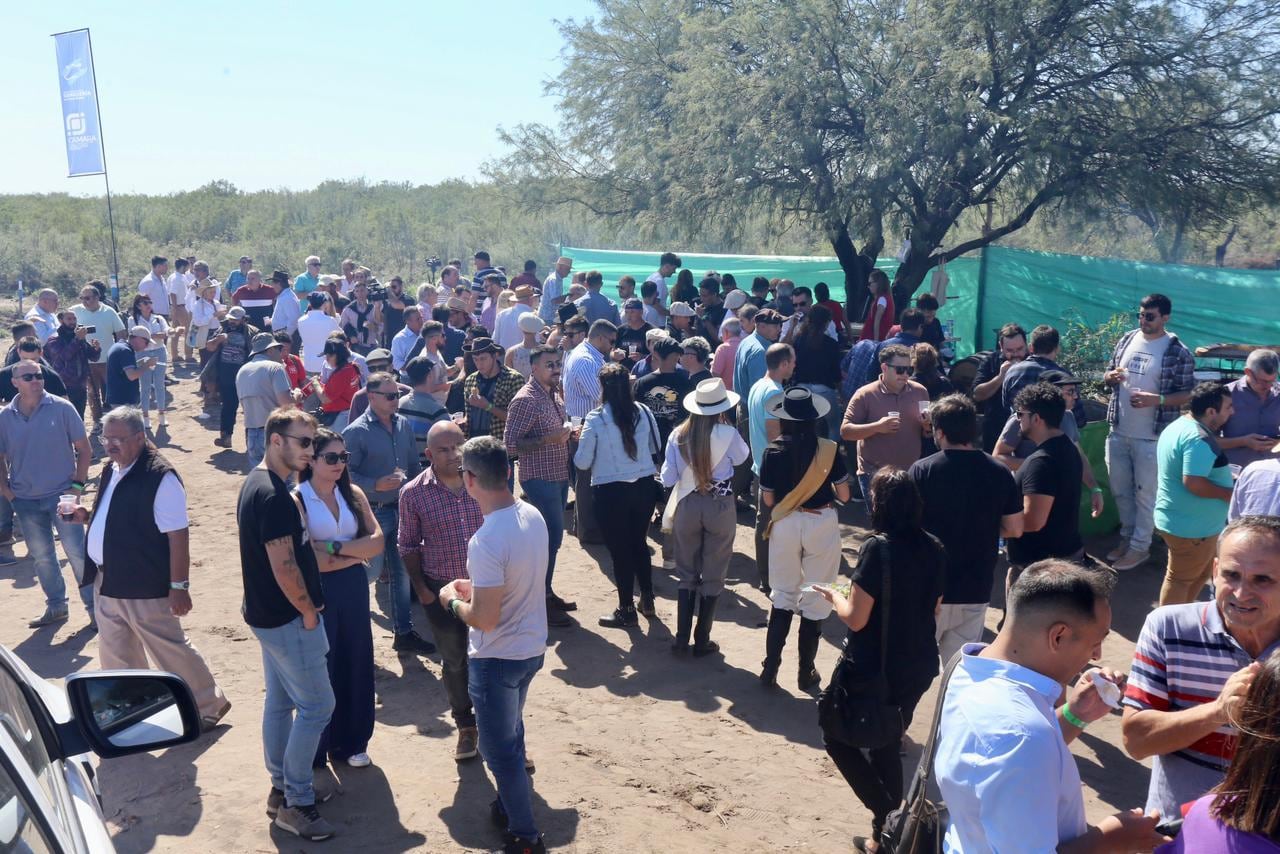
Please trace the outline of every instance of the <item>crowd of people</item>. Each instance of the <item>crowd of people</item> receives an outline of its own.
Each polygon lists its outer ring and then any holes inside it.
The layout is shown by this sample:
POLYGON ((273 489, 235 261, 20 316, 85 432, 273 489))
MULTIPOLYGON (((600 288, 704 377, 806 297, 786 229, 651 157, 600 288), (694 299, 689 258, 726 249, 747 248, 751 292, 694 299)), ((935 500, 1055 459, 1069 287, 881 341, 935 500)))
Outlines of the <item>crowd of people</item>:
POLYGON ((797 688, 816 694, 824 684, 815 664, 823 623, 833 611, 849 632, 819 705, 824 747, 874 821, 856 849, 875 852, 905 794, 899 744, 918 702, 945 670, 936 753, 924 757, 949 807, 947 850, 1213 850, 1189 839, 1280 840, 1274 764, 1280 632, 1280 357, 1255 349, 1238 382, 1195 382, 1193 355, 1167 327, 1174 307, 1159 293, 1141 300, 1136 327, 1117 340, 1103 379, 1109 390, 1105 468, 1121 526, 1118 546, 1100 559, 1085 552, 1080 506, 1101 515, 1107 498, 1079 441, 1087 416, 1078 378, 1059 365, 1059 330, 1006 324, 967 393, 954 389, 944 368, 951 351, 932 292, 898 312, 882 271, 842 307, 825 286, 707 273, 699 282, 672 252, 643 283, 624 275, 615 300, 603 293, 603 276, 561 256, 544 278, 531 260, 511 279, 480 250, 468 278, 456 259, 414 292, 348 259, 330 276, 312 255, 303 274, 262 276, 249 255, 220 283, 202 260, 156 257, 126 309, 93 280, 69 309, 48 289, 15 327, 0 392, 0 564, 14 562, 13 537, 23 537, 47 602, 33 629, 70 619, 53 533, 67 558, 107 667, 161 666, 188 680, 206 728, 217 727, 231 705, 180 624, 191 606, 187 502, 181 476, 162 454, 173 366, 197 366, 203 419, 218 419, 217 447, 232 450, 240 418, 248 467, 237 505, 245 619, 262 648, 268 813, 279 827, 312 841, 335 834, 317 806, 334 792, 323 770, 331 763, 367 767, 375 717, 370 585, 381 582, 397 654, 440 656, 459 762, 482 756, 498 786, 491 812, 508 852, 545 850, 532 802, 522 709, 552 629, 572 629, 577 606, 552 587, 564 534, 606 546, 618 604, 598 625, 624 631, 656 618, 651 534, 678 586, 672 654, 695 659, 719 653, 712 636, 741 511, 753 513, 756 584, 770 601, 758 681, 774 691, 795 622, 797 688), (1140 808, 1088 826, 1069 740, 1123 704, 1124 749, 1135 759, 1155 757, 1149 793, 1140 808), (1148 562, 1155 533, 1166 543, 1165 582, 1138 640, 1128 675, 1091 666, 1110 627, 1110 597, 1117 575, 1148 562), (848 584, 840 584, 842 537, 837 507, 863 501, 870 522, 848 584), (993 643, 981 644, 1002 552, 1005 613, 993 643), (85 506, 94 433, 108 459, 85 506), (874 728, 849 708, 893 708, 874 728), (1187 828, 1176 843, 1165 834, 1186 808, 1187 828), (427 623, 414 626, 415 599, 427 623))

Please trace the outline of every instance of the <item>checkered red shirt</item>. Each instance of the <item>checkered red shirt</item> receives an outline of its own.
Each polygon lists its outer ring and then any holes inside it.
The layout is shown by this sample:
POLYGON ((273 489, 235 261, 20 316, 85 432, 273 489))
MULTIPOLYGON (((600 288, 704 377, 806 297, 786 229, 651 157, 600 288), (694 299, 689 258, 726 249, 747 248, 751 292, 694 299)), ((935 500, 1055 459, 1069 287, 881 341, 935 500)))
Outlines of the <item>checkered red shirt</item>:
POLYGON ((545 436, 563 429, 566 418, 563 402, 554 391, 550 393, 532 378, 513 396, 508 409, 503 441, 510 456, 518 458, 519 481, 535 480, 568 481, 568 443, 554 443, 542 446, 533 451, 518 452, 520 442, 545 436))
POLYGON ((469 541, 482 524, 483 516, 478 503, 463 489, 458 496, 437 481, 434 468, 428 468, 405 485, 400 493, 399 510, 398 550, 402 556, 416 550, 419 554, 423 571, 428 578, 443 582, 467 577, 467 549, 469 541))

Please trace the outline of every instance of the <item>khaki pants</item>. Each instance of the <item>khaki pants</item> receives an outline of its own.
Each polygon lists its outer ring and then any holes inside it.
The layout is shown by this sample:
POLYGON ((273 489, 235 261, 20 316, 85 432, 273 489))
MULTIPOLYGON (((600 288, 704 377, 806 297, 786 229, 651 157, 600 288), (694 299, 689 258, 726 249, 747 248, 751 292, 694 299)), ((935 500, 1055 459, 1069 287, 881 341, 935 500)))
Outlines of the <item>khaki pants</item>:
POLYGON ((817 591, 801 589, 814 584, 831 586, 837 580, 842 544, 835 509, 828 507, 816 512, 797 510, 784 518, 773 521, 768 541, 770 597, 773 607, 799 614, 805 619, 822 620, 830 614, 832 607, 817 591))
POLYGON ((171 672, 183 678, 190 689, 202 717, 218 717, 229 702, 216 683, 204 659, 187 638, 178 618, 171 613, 168 597, 151 599, 124 599, 101 595, 102 574, 95 580, 96 618, 99 634, 99 658, 102 669, 142 669, 153 668, 171 672))
POLYGON ((733 552, 733 544, 736 528, 736 512, 733 496, 719 496, 693 491, 680 501, 674 516, 672 535, 679 589, 696 590, 700 595, 710 597, 718 596, 723 590, 726 572, 733 552))
POLYGON ((1195 601, 1211 574, 1216 550, 1218 535, 1202 538, 1183 538, 1161 531, 1160 534, 1168 547, 1168 557, 1166 575, 1160 591, 1159 604, 1163 606, 1170 604, 1182 604, 1195 601))
POLYGON ((986 603, 968 603, 954 604, 942 603, 937 617, 935 637, 939 647, 939 654, 944 667, 964 644, 979 642, 982 638, 987 608, 986 603))
POLYGON ((170 320, 173 325, 183 327, 184 331, 181 335, 173 334, 169 335, 170 362, 176 362, 179 352, 179 339, 181 339, 183 354, 188 361, 192 358, 192 349, 186 331, 190 324, 191 316, 184 306, 175 301, 171 306, 170 320))

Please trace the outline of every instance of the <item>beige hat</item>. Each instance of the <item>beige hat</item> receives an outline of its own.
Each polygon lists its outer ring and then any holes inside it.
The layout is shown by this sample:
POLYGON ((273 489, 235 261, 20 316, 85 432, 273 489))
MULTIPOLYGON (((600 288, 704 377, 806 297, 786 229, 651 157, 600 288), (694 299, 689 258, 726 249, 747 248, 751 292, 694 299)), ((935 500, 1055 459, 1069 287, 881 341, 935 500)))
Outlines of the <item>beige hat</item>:
POLYGON ((152 334, 150 329, 146 326, 140 325, 135 325, 129 331, 129 337, 139 337, 148 341, 152 341, 152 334))
POLYGON ((533 288, 528 285, 521 285, 514 289, 513 295, 516 300, 520 300, 531 299, 535 293, 533 288))
POLYGON ((746 304, 747 298, 747 294, 743 291, 739 289, 733 289, 724 299, 724 306, 729 311, 736 311, 746 304))
POLYGON ((460 311, 466 313, 471 310, 465 301, 458 297, 450 297, 447 301, 446 306, 451 311, 460 311))
POLYGON ((522 332, 533 333, 538 333, 543 329, 544 324, 541 318, 533 311, 528 311, 520 314, 517 320, 518 327, 522 332))
POLYGON ((696 312, 687 303, 680 301, 676 301, 671 304, 669 312, 672 316, 681 317, 692 317, 696 316, 696 312))
POLYGON ((691 413, 706 415, 715 415, 729 410, 737 406, 740 397, 737 393, 727 390, 723 380, 717 377, 699 382, 695 390, 687 394, 683 401, 683 407, 691 413))

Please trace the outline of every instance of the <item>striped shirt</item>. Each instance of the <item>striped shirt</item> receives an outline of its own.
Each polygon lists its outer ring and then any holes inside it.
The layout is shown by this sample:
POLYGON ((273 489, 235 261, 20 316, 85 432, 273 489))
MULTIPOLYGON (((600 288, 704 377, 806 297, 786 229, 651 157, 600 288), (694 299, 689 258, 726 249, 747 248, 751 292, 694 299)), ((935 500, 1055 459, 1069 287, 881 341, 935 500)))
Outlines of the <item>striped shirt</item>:
MULTIPOLYGON (((1254 660, 1227 631, 1215 602, 1197 602, 1159 607, 1148 615, 1136 645, 1124 701, 1125 706, 1140 710, 1179 711, 1214 701, 1231 675, 1254 660)), ((1235 749, 1235 730, 1227 724, 1176 752, 1155 757, 1146 805, 1147 811, 1159 810, 1162 816, 1178 816, 1181 805, 1195 800, 1222 781, 1235 749)), ((1263 652, 1260 661, 1280 648, 1280 639, 1263 652)))
POLYGON ((583 418, 593 409, 600 405, 601 389, 598 373, 605 362, 605 357, 588 340, 584 340, 565 355, 562 379, 566 412, 571 416, 583 418))

